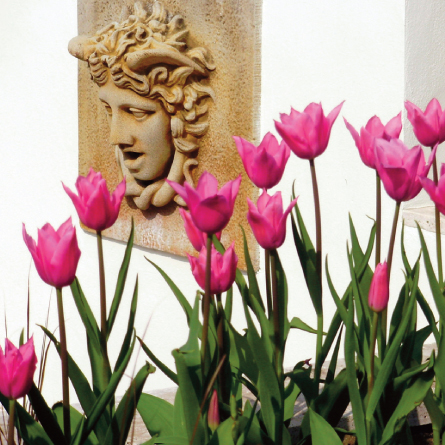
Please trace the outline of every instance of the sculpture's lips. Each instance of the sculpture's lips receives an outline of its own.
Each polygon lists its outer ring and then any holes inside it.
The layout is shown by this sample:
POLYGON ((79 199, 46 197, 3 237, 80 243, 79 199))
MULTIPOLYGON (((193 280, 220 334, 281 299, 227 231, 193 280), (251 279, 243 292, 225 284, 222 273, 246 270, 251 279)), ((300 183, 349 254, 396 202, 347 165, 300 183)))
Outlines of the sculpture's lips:
POLYGON ((128 151, 123 153, 124 160, 124 164, 128 169, 132 170, 139 169, 144 160, 144 153, 141 153, 128 151))

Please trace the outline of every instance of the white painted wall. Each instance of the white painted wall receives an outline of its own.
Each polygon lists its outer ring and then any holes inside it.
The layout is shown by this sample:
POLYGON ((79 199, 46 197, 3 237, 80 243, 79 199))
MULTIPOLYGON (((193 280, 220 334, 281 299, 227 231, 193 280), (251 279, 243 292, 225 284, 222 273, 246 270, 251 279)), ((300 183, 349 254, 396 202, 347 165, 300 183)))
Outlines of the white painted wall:
MULTIPOLYGON (((331 142, 325 154, 316 160, 324 225, 324 252, 329 255, 332 275, 339 291, 343 291, 349 279, 346 256, 348 212, 352 215, 361 239, 366 242, 374 213, 374 172, 362 165, 352 139, 341 120, 344 115, 357 129, 376 113, 385 122, 402 110, 405 96, 406 56, 411 54, 405 45, 405 3, 399 0, 318 0, 265 0, 263 6, 261 133, 274 130, 273 120, 292 107, 301 110, 312 101, 321 101, 327 113, 341 101, 346 100, 332 133, 331 142)), ((21 235, 21 223, 25 222, 32 236, 47 221, 58 227, 70 214, 77 225, 77 216, 61 185, 61 181, 72 187, 77 176, 77 61, 67 53, 67 41, 76 34, 76 0, 23 0, 19 2, 0 2, 0 118, 2 163, 0 211, 0 318, 6 317, 9 337, 17 343, 19 334, 26 321, 26 301, 29 275, 31 302, 31 329, 39 346, 42 336, 38 324, 44 324, 52 291, 37 275, 21 235)), ((170 350, 183 344, 187 334, 185 317, 163 280, 144 258, 149 257, 170 273, 186 295, 192 300, 197 288, 186 260, 147 249, 135 248, 119 325, 115 330, 116 341, 125 328, 131 290, 137 274, 140 281, 139 306, 137 325, 139 336, 147 329, 145 340, 171 367, 173 363, 170 350)), ((290 316, 296 315, 315 326, 315 317, 306 291, 290 233, 286 243, 280 250, 290 283, 290 316)), ((286 200, 290 194, 293 180, 300 205, 311 233, 315 234, 308 163, 292 156, 280 187, 286 200)), ((95 238, 78 228, 78 238, 82 253, 78 275, 95 313, 99 310, 95 238)), ((84 333, 69 290, 64 290, 64 297, 68 326, 68 347, 88 375, 84 333)), ((314 337, 299 331, 290 335, 286 360, 286 367, 314 355, 314 337)), ((108 291, 112 291, 124 249, 124 243, 105 241, 108 291)), ((51 403, 61 398, 59 364, 52 349, 46 378, 45 393, 51 403)), ((394 204, 385 198, 383 204, 383 252, 387 249, 394 204)), ((419 251, 418 237, 414 229, 407 229, 407 244, 410 258, 413 262, 419 251)), ((170 386, 170 381, 159 372, 148 378, 146 390, 170 386)), ((392 290, 397 293, 403 278, 396 245, 392 290)), ((53 330, 57 325, 55 294, 49 312, 49 328, 53 330)), ((333 314, 334 306, 330 296, 325 293, 326 314, 333 314)), ((242 310, 238 301, 236 323, 243 326, 242 310)), ((0 322, 0 344, 6 334, 0 322)), ((119 351, 111 349, 112 360, 119 351)), ((418 18, 421 22, 421 11, 414 11, 418 18)))

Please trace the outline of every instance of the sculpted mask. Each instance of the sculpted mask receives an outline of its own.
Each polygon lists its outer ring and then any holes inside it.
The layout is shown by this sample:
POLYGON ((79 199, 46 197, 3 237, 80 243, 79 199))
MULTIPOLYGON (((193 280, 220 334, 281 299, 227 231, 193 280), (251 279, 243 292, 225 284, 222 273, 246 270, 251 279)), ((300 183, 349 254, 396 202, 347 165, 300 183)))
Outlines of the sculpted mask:
POLYGON ((79 36, 70 41, 69 50, 72 55, 88 63, 92 79, 99 87, 99 97, 106 110, 110 127, 110 142, 115 146, 117 163, 127 182, 126 195, 132 197, 137 207, 144 211, 151 205, 158 207, 166 205, 173 199, 180 205, 186 204, 166 182, 166 178, 182 183, 184 178, 193 183, 190 172, 198 163, 195 158, 199 147, 199 138, 205 134, 208 128, 207 117, 209 99, 214 96, 206 78, 215 67, 210 61, 207 51, 201 47, 189 48, 186 42, 187 32, 182 16, 170 16, 161 3, 155 2, 150 15, 139 2, 134 5, 134 13, 121 23, 112 23, 96 33, 94 37, 79 36))

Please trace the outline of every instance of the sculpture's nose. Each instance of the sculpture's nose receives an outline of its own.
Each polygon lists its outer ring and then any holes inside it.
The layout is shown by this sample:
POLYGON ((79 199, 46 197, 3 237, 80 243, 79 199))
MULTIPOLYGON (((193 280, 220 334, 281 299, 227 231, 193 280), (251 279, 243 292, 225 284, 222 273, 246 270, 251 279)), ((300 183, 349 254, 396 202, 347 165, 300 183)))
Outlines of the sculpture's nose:
POLYGON ((122 120, 117 117, 113 116, 111 121, 110 130, 110 144, 115 145, 122 149, 134 145, 134 139, 131 134, 129 130, 129 126, 125 125, 122 120))

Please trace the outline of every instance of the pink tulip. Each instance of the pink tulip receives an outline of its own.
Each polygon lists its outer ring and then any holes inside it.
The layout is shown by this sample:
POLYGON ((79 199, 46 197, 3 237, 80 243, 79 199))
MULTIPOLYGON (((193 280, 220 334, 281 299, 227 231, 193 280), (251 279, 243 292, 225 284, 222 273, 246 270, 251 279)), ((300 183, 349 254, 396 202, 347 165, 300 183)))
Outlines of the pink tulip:
POLYGON ((7 338, 5 341, 5 354, 0 346, 0 392, 9 399, 18 399, 28 394, 32 386, 34 373, 36 369, 37 359, 34 348, 32 336, 28 341, 17 349, 7 338))
POLYGON ((375 312, 380 312, 387 308, 389 297, 389 283, 387 262, 386 261, 383 263, 379 263, 376 267, 371 283, 368 296, 368 304, 371 309, 375 312))
POLYGON ((408 113, 408 119, 413 126, 414 132, 419 142, 425 146, 432 147, 445 141, 445 110, 442 110, 440 104, 437 99, 433 98, 428 104, 424 113, 419 107, 408 101, 404 102, 408 113))
POLYGON ((242 138, 237 136, 233 136, 239 153, 244 165, 247 174, 253 183, 260 188, 269 189, 278 184, 282 177, 286 163, 290 155, 290 149, 283 140, 279 145, 275 136, 270 133, 267 133, 258 147, 242 138))
MULTIPOLYGON (((222 254, 217 251, 214 246, 212 246, 211 257, 211 275, 210 294, 218 294, 227 291, 232 285, 235 279, 238 260, 238 258, 234 250, 234 243, 232 243, 230 247, 222 254)), ((205 247, 203 247, 200 252, 198 258, 188 255, 193 274, 199 286, 205 290, 206 262, 207 251, 205 247)))
POLYGON ((28 235, 24 223, 22 232, 24 240, 33 258, 37 271, 42 279, 46 283, 59 288, 70 285, 74 281, 77 266, 81 253, 78 247, 75 228, 73 226, 70 218, 63 223, 57 231, 48 223, 38 230, 38 244, 28 235))
POLYGON ((401 117, 401 113, 400 113, 393 118, 384 126, 381 121, 377 116, 373 116, 367 123, 365 127, 362 127, 359 134, 349 122, 345 119, 344 120, 346 125, 352 136, 359 151, 360 156, 364 164, 369 167, 375 169, 375 138, 382 138, 389 141, 390 139, 399 137, 402 128, 401 117))
POLYGON ((284 213, 283 210, 281 192, 277 192, 272 196, 268 195, 264 190, 257 202, 257 208, 249 198, 247 198, 249 208, 247 218, 257 241, 263 249, 275 249, 281 246, 284 242, 286 234, 286 220, 288 215, 296 203, 297 198, 292 201, 284 213))
POLYGON ((280 115, 281 122, 275 121, 275 126, 278 132, 294 153, 300 158, 310 160, 322 154, 327 147, 332 126, 336 119, 341 109, 343 102, 336 107, 325 118, 321 104, 312 103, 307 106, 302 114, 292 108, 290 115, 284 114, 280 115))
MULTIPOLYGON (((206 246, 206 242, 207 236, 204 232, 200 231, 194 224, 190 213, 186 211, 182 208, 180 208, 179 211, 182 218, 184 222, 184 226, 188 237, 194 248, 199 251, 206 246)), ((221 231, 215 234, 219 241, 221 235, 221 231)))
POLYGON ((75 185, 79 195, 74 194, 69 188, 63 185, 64 189, 72 200, 78 214, 79 218, 84 225, 99 232, 104 230, 112 226, 118 217, 120 206, 125 192, 126 186, 125 179, 119 184, 111 196, 105 181, 100 172, 96 173, 91 167, 87 177, 79 176, 75 185))
POLYGON ((183 198, 190 210, 191 216, 195 225, 199 230, 208 234, 213 234, 222 230, 228 223, 233 213, 234 204, 239 188, 241 180, 241 175, 234 180, 227 182, 218 192, 218 182, 216 178, 208 172, 204 172, 199 179, 196 189, 185 181, 184 186, 166 179, 167 181, 176 192, 183 198))
POLYGON ((409 150, 404 143, 398 139, 393 139, 389 141, 382 139, 376 139, 376 146, 375 150, 377 171, 389 196, 398 202, 407 201, 415 197, 420 191, 422 187, 419 176, 426 176, 432 164, 436 151, 437 146, 431 153, 428 163, 426 165, 422 148, 418 145, 409 150))
POLYGON ((445 164, 442 164, 441 168, 440 177, 437 185, 431 180, 426 177, 420 177, 421 184, 437 207, 439 211, 443 214, 445 214, 445 164))
POLYGON ((212 395, 209 406, 208 415, 208 424, 212 432, 216 430, 220 423, 219 407, 217 391, 214 388, 212 395))

